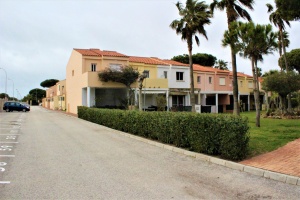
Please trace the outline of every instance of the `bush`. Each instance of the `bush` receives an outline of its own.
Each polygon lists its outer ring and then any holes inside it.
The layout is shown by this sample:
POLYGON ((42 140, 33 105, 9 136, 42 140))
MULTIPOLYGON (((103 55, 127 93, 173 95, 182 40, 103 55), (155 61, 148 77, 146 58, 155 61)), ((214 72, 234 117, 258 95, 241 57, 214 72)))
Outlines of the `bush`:
POLYGON ((242 160, 247 156, 249 139, 248 130, 249 130, 247 118, 229 115, 218 115, 208 114, 188 113, 166 112, 149 112, 131 111, 78 107, 78 117, 98 124, 140 136, 149 138, 163 142, 163 143, 172 144, 178 147, 186 148, 193 151, 213 155, 219 156, 226 159, 235 160, 242 160))

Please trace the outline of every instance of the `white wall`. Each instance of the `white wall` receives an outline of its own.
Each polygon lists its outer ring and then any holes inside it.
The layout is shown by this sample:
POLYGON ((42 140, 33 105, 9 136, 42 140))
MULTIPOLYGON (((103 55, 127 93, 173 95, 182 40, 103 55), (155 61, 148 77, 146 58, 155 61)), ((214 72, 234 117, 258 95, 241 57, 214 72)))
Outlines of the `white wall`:
POLYGON ((176 66, 172 66, 170 72, 169 77, 168 75, 169 84, 169 88, 189 88, 190 86, 190 71, 188 67, 176 66), (183 81, 177 81, 176 78, 176 72, 183 72, 184 74, 183 81))

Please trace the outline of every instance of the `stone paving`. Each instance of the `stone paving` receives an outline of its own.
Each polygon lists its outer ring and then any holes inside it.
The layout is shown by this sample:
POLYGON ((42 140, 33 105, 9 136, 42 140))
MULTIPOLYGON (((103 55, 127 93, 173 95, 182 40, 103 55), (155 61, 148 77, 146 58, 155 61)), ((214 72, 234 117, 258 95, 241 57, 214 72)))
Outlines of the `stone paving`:
POLYGON ((284 174, 300 177, 300 138, 299 138, 274 151, 263 154, 241 162, 239 163, 242 164, 259 168, 284 174))

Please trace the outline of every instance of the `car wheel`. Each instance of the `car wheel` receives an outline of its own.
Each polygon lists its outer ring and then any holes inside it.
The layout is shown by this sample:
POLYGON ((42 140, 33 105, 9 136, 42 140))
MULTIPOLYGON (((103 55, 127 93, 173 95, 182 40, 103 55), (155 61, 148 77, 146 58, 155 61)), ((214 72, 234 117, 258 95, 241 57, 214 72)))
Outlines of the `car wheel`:
POLYGON ((26 112, 26 109, 25 108, 21 111, 26 112))
POLYGON ((6 112, 10 112, 9 107, 8 109, 7 107, 6 112))

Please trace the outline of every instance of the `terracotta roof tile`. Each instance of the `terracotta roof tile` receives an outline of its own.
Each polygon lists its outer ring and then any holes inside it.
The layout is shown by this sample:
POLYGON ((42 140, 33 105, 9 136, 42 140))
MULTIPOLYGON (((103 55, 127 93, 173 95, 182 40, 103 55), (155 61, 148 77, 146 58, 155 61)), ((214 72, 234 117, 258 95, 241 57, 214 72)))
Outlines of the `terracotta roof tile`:
POLYGON ((145 57, 130 56, 129 58, 129 62, 143 63, 145 64, 160 65, 167 65, 166 63, 159 60, 153 58, 145 57))
POLYGON ((111 51, 96 49, 73 49, 75 50, 81 54, 85 56, 102 56, 119 57, 129 57, 126 55, 122 54, 115 51, 111 51))
MULTIPOLYGON (((250 75, 245 74, 241 72, 237 72, 237 76, 239 77, 243 77, 252 78, 252 76, 250 75)), ((230 76, 231 75, 234 73, 230 72, 230 76)))
POLYGON ((227 70, 222 70, 207 66, 203 66, 198 64, 194 64, 193 66, 193 70, 195 71, 210 72, 225 73, 229 73, 229 71, 227 70))
POLYGON ((156 59, 169 65, 178 66, 187 66, 187 67, 190 65, 179 62, 167 59, 164 59, 154 58, 152 59, 156 59))

